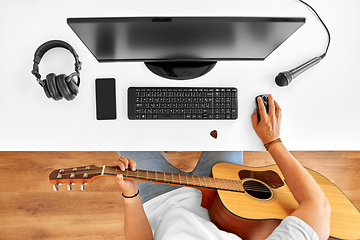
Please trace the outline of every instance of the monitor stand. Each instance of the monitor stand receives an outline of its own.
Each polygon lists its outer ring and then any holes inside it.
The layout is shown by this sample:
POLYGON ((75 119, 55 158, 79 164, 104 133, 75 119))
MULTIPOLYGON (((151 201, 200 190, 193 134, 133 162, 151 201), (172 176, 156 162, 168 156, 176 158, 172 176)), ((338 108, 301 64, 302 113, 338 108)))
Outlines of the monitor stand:
POLYGON ((151 71, 157 75, 168 79, 177 80, 187 80, 199 77, 207 73, 214 67, 217 62, 215 61, 168 61, 166 62, 145 62, 146 67, 151 71))

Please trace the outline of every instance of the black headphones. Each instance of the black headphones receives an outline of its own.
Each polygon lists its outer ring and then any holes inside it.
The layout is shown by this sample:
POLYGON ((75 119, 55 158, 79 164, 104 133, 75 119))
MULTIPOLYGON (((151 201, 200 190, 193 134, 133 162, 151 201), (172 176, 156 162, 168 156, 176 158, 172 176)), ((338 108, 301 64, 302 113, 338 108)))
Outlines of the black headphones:
POLYGON ((36 51, 34 55, 33 65, 33 69, 31 72, 36 78, 37 81, 43 88, 47 97, 53 99, 57 101, 62 99, 63 97, 69 101, 74 99, 79 91, 81 63, 77 54, 74 48, 69 44, 63 41, 59 40, 52 40, 42 44, 36 51), (44 54, 49 50, 57 47, 65 48, 70 51, 73 55, 75 59, 75 71, 68 76, 64 74, 57 75, 53 73, 49 73, 44 80, 41 80, 41 76, 39 73, 39 64, 44 54), (77 83, 73 78, 77 77, 77 83))

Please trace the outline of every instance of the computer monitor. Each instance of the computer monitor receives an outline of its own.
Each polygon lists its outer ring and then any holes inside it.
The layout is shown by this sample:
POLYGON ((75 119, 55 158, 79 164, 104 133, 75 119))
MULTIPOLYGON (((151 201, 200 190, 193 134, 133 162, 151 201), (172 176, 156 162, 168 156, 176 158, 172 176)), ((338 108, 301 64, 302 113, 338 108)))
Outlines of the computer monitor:
POLYGON ((128 61, 137 61, 144 62, 151 71, 160 76, 170 79, 182 80, 196 78, 210 71, 218 61, 229 60, 263 60, 268 56, 305 23, 305 18, 265 17, 124 17, 120 18, 68 18, 67 23, 99 62, 128 61))

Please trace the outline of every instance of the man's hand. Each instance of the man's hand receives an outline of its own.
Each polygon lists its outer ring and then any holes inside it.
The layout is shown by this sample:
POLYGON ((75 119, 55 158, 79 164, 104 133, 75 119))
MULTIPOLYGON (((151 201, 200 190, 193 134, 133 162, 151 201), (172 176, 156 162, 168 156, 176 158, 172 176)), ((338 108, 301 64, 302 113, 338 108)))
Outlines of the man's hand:
POLYGON ((281 112, 281 109, 278 103, 274 101, 271 93, 268 97, 269 113, 267 113, 264 105, 262 99, 258 96, 257 100, 259 107, 261 118, 259 123, 257 115, 257 111, 255 108, 251 118, 253 127, 258 136, 264 144, 268 143, 280 137, 281 112))
MULTIPOLYGON (((138 182, 134 180, 124 180, 124 179, 122 174, 118 174, 116 178, 116 180, 119 185, 121 189, 121 190, 125 196, 132 196, 136 194, 138 190, 137 188, 138 184, 138 182)), ((131 169, 133 171, 137 170, 136 169, 136 163, 134 160, 120 156, 119 158, 114 161, 114 165, 119 167, 123 172, 127 169, 131 169)))

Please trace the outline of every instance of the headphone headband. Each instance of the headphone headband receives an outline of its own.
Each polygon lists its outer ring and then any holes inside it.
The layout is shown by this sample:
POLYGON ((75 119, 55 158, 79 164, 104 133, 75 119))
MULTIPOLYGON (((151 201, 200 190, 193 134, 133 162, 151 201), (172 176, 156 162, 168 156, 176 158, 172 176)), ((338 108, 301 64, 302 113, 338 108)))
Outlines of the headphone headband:
MULTIPOLYGON (((33 65, 33 69, 31 72, 36 78, 38 82, 42 87, 44 85, 43 84, 41 80, 41 76, 39 72, 39 66, 38 66, 44 54, 51 49, 58 47, 64 48, 70 51, 74 57, 75 59, 75 70, 78 76, 80 72, 82 63, 80 62, 79 57, 74 48, 69 44, 63 41, 59 40, 51 40, 49 41, 44 43, 40 46, 38 48, 35 52, 34 56, 33 65)), ((81 84, 80 83, 80 79, 79 77, 79 81, 77 85, 81 84)))

